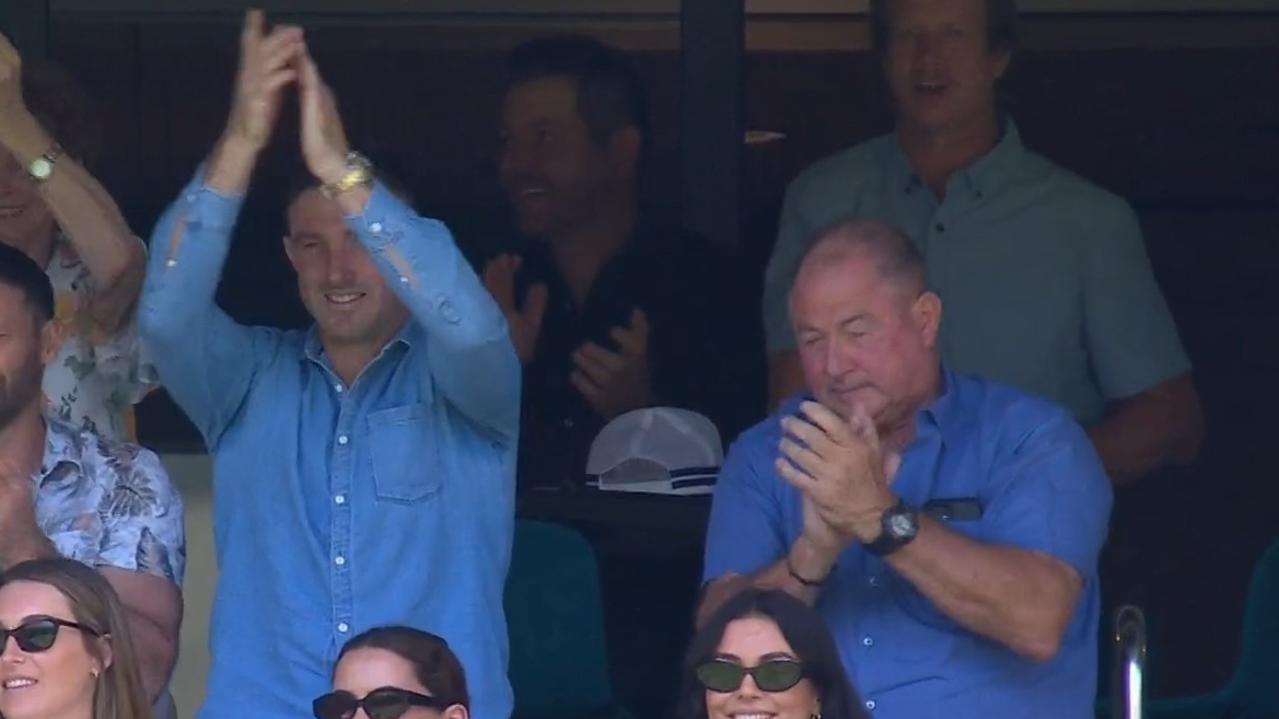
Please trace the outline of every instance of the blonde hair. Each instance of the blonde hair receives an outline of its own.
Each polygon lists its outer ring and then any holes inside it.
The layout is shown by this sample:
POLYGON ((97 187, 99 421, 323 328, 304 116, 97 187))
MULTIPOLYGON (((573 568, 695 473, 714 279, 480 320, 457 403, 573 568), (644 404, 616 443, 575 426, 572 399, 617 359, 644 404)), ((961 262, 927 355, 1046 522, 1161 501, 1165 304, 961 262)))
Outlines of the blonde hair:
POLYGON ((95 684, 92 719, 152 719, 151 706, 143 690, 135 651, 130 637, 123 607, 114 589, 97 571, 79 562, 64 558, 28 560, 16 565, 3 574, 0 586, 19 581, 45 584, 58 590, 70 603, 75 620, 97 633, 111 648, 111 660, 108 666, 101 654, 98 643, 85 637, 87 650, 106 665, 95 684))

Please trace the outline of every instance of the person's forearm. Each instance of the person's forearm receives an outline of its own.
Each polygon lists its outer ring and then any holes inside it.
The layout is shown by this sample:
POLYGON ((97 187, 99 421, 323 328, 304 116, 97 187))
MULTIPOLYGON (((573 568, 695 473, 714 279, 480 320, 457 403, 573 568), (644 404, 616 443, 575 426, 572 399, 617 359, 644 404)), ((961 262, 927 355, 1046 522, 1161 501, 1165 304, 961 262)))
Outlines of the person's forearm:
POLYGON ((1165 464, 1188 464, 1197 456, 1204 432, 1203 419, 1197 395, 1189 375, 1182 375, 1119 403, 1101 423, 1088 429, 1088 433, 1113 483, 1119 486, 1134 481, 1165 464))
POLYGON ((1017 548, 984 544, 952 531, 929 517, 921 515, 918 535, 912 542, 885 558, 890 567, 913 585, 943 613, 965 628, 1000 643, 1020 655, 1036 661, 1047 661, 1055 655, 1080 593, 1081 581, 1075 571, 1063 562, 1047 555, 1017 548))
POLYGON ((56 549, 47 538, 37 530, 8 530, 0 527, 0 573, 24 561, 54 557, 58 556, 56 549))
POLYGON ((153 704, 165 691, 176 660, 179 630, 182 617, 182 595, 174 579, 157 576, 117 567, 103 565, 98 567, 99 572, 115 590, 125 610, 129 633, 137 658, 143 684, 153 704))
POLYGON ((708 584, 698 607, 696 620, 697 626, 703 625, 715 611, 737 593, 749 587, 783 591, 811 606, 815 603, 820 594, 822 585, 834 569, 838 551, 821 549, 801 535, 792 545, 787 556, 763 569, 750 575, 731 575, 715 580, 708 584))
MULTIPOLYGON (((56 159, 52 175, 38 186, 41 197, 78 256, 85 264, 95 282, 94 315, 101 329, 113 333, 127 316, 137 297, 144 271, 144 255, 141 245, 134 237, 117 205, 100 183, 74 158, 64 155, 56 159)), ((4 144, 23 168, 52 148, 54 141, 34 118, 13 125, 6 134, 4 144)))
POLYGON ((129 628, 129 634, 134 646, 144 690, 152 703, 156 702, 166 689, 176 661, 177 651, 177 638, 143 613, 126 606, 126 616, 129 628))
POLYGON ((368 250, 385 281, 431 338, 428 348, 432 376, 446 397, 470 418, 510 436, 517 432, 521 367, 509 334, 504 315, 457 247, 450 232, 442 223, 417 216, 410 208, 378 184, 364 203, 360 214, 346 216, 348 224, 368 250))
POLYGON ((229 251, 231 235, 243 196, 229 196, 208 184, 198 175, 183 191, 161 217, 152 236, 150 261, 139 310, 139 324, 145 339, 164 347, 187 340, 193 321, 212 311, 223 265, 229 251))

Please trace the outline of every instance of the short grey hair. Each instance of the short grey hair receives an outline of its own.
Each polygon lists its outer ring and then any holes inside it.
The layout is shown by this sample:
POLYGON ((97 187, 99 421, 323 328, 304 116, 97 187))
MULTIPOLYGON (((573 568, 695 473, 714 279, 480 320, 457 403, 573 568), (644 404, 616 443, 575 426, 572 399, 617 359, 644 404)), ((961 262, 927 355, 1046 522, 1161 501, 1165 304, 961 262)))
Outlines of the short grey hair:
POLYGON ((910 238, 899 228, 881 221, 862 219, 848 219, 836 223, 817 233, 816 239, 801 258, 796 275, 796 281, 807 266, 826 266, 841 262, 856 252, 870 252, 875 261, 877 271, 881 278, 900 284, 913 293, 921 293, 927 290, 926 267, 925 260, 910 238))

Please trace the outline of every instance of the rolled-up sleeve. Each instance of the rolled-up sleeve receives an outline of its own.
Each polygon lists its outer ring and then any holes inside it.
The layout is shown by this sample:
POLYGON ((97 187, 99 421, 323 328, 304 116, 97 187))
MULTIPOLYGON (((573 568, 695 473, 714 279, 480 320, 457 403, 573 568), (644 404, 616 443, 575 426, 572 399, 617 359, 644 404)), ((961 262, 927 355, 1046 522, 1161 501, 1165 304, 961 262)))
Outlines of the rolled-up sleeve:
POLYGON ((202 170, 163 215, 152 236, 148 271, 139 305, 138 323, 144 347, 166 389, 202 433, 210 448, 214 447, 247 394, 256 366, 255 360, 274 346, 276 331, 239 326, 216 305, 215 296, 231 241, 231 235, 243 198, 222 195, 202 183, 202 170))
POLYGON ((376 183, 363 213, 345 218, 373 258, 381 275, 427 333, 427 352, 433 384, 453 406, 472 421, 511 439, 518 435, 521 368, 510 339, 504 315, 455 244, 452 234, 442 222, 419 216, 381 185, 376 183))

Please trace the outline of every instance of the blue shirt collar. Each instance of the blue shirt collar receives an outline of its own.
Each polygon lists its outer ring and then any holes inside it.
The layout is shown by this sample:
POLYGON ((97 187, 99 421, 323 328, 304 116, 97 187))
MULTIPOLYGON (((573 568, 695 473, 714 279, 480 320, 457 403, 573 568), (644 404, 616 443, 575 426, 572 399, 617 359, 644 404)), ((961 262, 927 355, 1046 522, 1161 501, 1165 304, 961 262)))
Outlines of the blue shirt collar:
POLYGON ((940 369, 940 394, 917 414, 917 428, 926 423, 930 426, 936 428, 944 444, 947 437, 952 434, 964 420, 964 413, 959 391, 960 385, 956 380, 953 372, 943 364, 940 369))
MULTIPOLYGON (((307 330, 303 346, 303 361, 310 361, 331 371, 332 368, 319 337, 317 326, 313 323, 307 330)), ((397 345, 402 345, 406 348, 411 348, 419 338, 419 329, 416 323, 407 318, 402 327, 386 344, 378 354, 370 363, 370 366, 385 355, 389 349, 397 345)))
MULTIPOLYGON (((1002 133, 1000 139, 993 148, 970 165, 955 173, 948 181, 949 188, 959 188, 968 192, 974 198, 981 199, 997 192, 1001 185, 1013 178, 1018 164, 1025 152, 1018 128, 1012 118, 1004 118, 1002 122, 1002 133)), ((919 191, 923 184, 902 147, 898 138, 895 134, 889 144, 890 150, 888 165, 894 184, 908 193, 919 191)))

